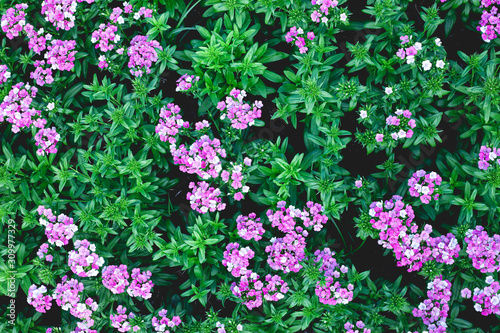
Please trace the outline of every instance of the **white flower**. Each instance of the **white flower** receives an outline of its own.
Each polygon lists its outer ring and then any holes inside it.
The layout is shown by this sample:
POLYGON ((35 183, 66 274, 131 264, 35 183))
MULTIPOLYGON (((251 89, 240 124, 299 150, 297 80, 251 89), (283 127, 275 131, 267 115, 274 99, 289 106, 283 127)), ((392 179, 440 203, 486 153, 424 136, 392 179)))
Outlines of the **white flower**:
POLYGON ((406 133, 405 131, 401 129, 397 134, 399 138, 404 138, 406 137, 406 133))
POLYGON ((401 210, 400 213, 400 217, 405 218, 407 216, 407 212, 405 210, 401 210))
POLYGON ((95 252, 96 248, 95 244, 90 244, 89 249, 94 252, 95 252))
POLYGON ((327 23, 328 22, 328 18, 325 16, 323 16, 321 20, 323 23, 327 23))
POLYGON ((486 26, 482 26, 480 29, 481 32, 484 33, 486 32, 487 28, 486 26))
POLYGON ((421 193, 425 195, 429 193, 430 191, 429 187, 425 186, 423 186, 421 190, 421 193))
POLYGON ((418 42, 417 41, 414 45, 415 49, 418 51, 420 51, 422 48, 422 44, 418 42))
POLYGON ((397 115, 402 115, 403 114, 403 110, 401 109, 397 109, 395 113, 397 115))
POLYGON ((245 193, 247 193, 249 190, 249 186, 243 186, 242 188, 242 192, 245 193))
POLYGON ((340 20, 344 22, 347 20, 347 15, 345 13, 341 13, 343 14, 340 14, 340 20))
POLYGON ((46 33, 45 38, 47 41, 52 39, 52 35, 51 34, 47 34, 46 33))
POLYGON ((4 78, 8 79, 9 78, 11 77, 11 73, 8 71, 7 70, 4 74, 4 78))
POLYGON ((238 324, 236 328, 238 331, 242 331, 243 330, 243 326, 240 324, 238 324))
POLYGON ((433 172, 430 173, 429 176, 430 179, 436 179, 437 177, 437 173, 433 171, 433 172))
POLYGON ((495 281, 494 280, 492 276, 488 276, 485 280, 485 281, 487 284, 491 284, 495 281))
POLYGON ((302 28, 298 28, 297 31, 298 34, 303 34, 303 32, 304 32, 302 28))
POLYGON ((138 12, 137 11, 134 15, 134 19, 137 20, 140 18, 141 14, 138 12))
POLYGON ((106 57, 103 55, 102 55, 97 59, 100 61, 106 61, 106 57))
POLYGON ((1 27, 8 25, 8 21, 7 20, 3 20, 0 22, 0 26, 3 26, 1 27))
POLYGON ((414 55, 409 55, 411 56, 407 56, 406 60, 407 64, 411 64, 415 62, 415 58, 414 55))
POLYGON ((360 116, 362 119, 367 118, 367 111, 365 110, 360 110, 360 116))
POLYGON ((116 43, 118 43, 119 42, 121 38, 120 35, 115 35, 114 40, 112 40, 116 43))
POLYGON ((445 64, 446 63, 442 60, 438 60, 436 63, 436 67, 438 68, 442 68, 440 69, 444 68, 445 64))
POLYGON ((25 20, 20 20, 19 23, 19 25, 24 26, 25 24, 25 20))
POLYGON ((442 44, 442 43, 440 39, 441 38, 437 38, 435 39, 435 43, 437 46, 441 46, 442 44))
POLYGON ((117 20, 118 25, 119 24, 123 24, 124 22, 124 18, 121 16, 119 16, 117 20))
POLYGON ((391 87, 386 87, 385 89, 385 93, 388 95, 392 94, 393 92, 393 88, 391 87))
POLYGON ((53 103, 49 103, 47 106, 48 111, 49 110, 53 110, 55 108, 55 104, 52 102, 53 103))
POLYGON ((62 241, 60 240, 56 240, 55 245, 59 247, 60 247, 64 245, 62 241))
POLYGON ((422 62, 422 66, 424 71, 429 71, 431 69, 432 65, 432 63, 428 60, 426 60, 422 62))
POLYGON ((369 215, 373 217, 377 214, 376 213, 374 209, 370 209, 369 211, 369 215))

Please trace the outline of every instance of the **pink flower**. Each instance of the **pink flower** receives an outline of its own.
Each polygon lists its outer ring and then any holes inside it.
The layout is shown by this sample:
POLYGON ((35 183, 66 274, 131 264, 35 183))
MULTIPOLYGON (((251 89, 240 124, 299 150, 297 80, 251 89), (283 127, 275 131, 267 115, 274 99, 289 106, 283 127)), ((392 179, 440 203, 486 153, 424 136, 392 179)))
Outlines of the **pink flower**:
POLYGON ((314 33, 312 32, 308 32, 307 34, 307 38, 312 41, 315 37, 314 33))

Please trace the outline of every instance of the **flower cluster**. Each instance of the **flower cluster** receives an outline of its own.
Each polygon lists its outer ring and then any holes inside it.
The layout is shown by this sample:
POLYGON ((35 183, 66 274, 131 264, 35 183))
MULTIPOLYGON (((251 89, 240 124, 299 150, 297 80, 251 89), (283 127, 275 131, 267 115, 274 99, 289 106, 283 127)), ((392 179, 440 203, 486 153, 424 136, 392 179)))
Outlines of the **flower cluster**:
POLYGON ((152 325, 155 330, 155 332, 165 333, 169 333, 169 332, 166 327, 172 328, 177 326, 181 324, 181 320, 179 316, 175 316, 171 319, 166 317, 167 313, 167 311, 165 308, 158 313, 159 319, 155 316, 152 319, 152 325))
POLYGON ((386 124, 392 128, 396 128, 395 132, 391 130, 390 135, 392 139, 396 140, 404 138, 411 138, 413 135, 413 131, 412 129, 416 127, 416 123, 415 119, 411 119, 412 113, 408 110, 397 109, 395 115, 391 115, 386 118, 386 124))
POLYGON ((77 0, 44 0, 42 3, 42 7, 41 11, 42 15, 45 15, 45 20, 53 24, 56 28, 56 30, 62 29, 65 30, 70 30, 75 24, 75 15, 77 4, 77 0))
POLYGON ((35 79, 37 85, 42 86, 46 84, 50 84, 54 82, 54 79, 52 75, 52 70, 49 68, 44 68, 45 62, 44 60, 38 61, 40 60, 36 60, 34 63, 35 71, 30 73, 30 77, 31 79, 35 79))
POLYGON ((418 308, 413 308, 413 316, 422 318, 430 333, 442 333, 446 332, 447 325, 446 322, 446 318, 448 317, 449 307, 448 303, 451 298, 451 282, 447 280, 442 280, 442 276, 438 276, 433 281, 428 284, 427 289, 428 289, 427 294, 428 298, 419 304, 418 308))
POLYGON ((104 259, 100 257, 95 253, 93 253, 96 249, 95 245, 90 243, 87 239, 83 240, 78 240, 74 242, 74 246, 75 250, 71 250, 68 254, 68 264, 73 272, 74 273, 81 277, 90 277, 98 275, 98 270, 104 263, 104 259))
POLYGON ((39 220, 40 224, 45 227, 45 233, 48 239, 49 243, 54 244, 59 247, 63 246, 68 244, 70 239, 74 236, 74 234, 79 228, 73 223, 73 219, 69 217, 64 214, 60 214, 57 218, 57 223, 53 223, 56 222, 56 218, 50 209, 46 209, 44 206, 40 205, 37 210, 38 214, 42 216, 39 220))
POLYGON ((238 234, 241 237, 246 240, 254 239, 255 241, 259 241, 262 237, 265 231, 261 222, 260 224, 260 218, 256 218, 256 214, 251 212, 248 216, 240 215, 236 218, 238 234))
POLYGON ((39 130, 35 136, 35 145, 41 147, 35 152, 40 156, 44 156, 50 153, 56 153, 57 151, 56 145, 60 139, 60 135, 56 131, 55 127, 50 128, 44 128, 39 130))
POLYGON ((34 51, 37 54, 39 54, 47 48, 47 41, 52 40, 52 35, 48 33, 43 36, 44 30, 42 27, 37 32, 31 24, 26 24, 24 27, 24 31, 29 40, 28 45, 29 49, 34 51))
POLYGON ((24 10, 28 8, 28 6, 25 2, 20 4, 17 4, 13 7, 7 9, 5 14, 2 17, 0 23, 2 30, 6 35, 8 39, 12 39, 19 36, 21 31, 22 33, 23 27, 26 23, 26 14, 24 10))
POLYGON ((482 170, 487 170, 489 167, 491 162, 492 164, 496 159, 496 161, 500 166, 500 159, 497 160, 497 158, 500 154, 500 149, 487 147, 488 146, 481 146, 479 154, 479 157, 478 168, 482 170))
POLYGON ((103 22, 99 25, 99 29, 95 30, 92 34, 91 41, 95 46, 96 49, 100 48, 100 51, 104 52, 111 51, 120 40, 120 35, 116 34, 118 27, 109 23, 106 26, 103 22))
POLYGON ((119 305, 116 310, 119 313, 116 315, 111 314, 110 317, 112 327, 117 328, 119 332, 127 332, 131 330, 131 328, 134 332, 139 331, 140 327, 136 325, 132 327, 132 325, 126 320, 128 319, 132 319, 136 316, 132 313, 129 313, 128 317, 126 314, 126 308, 120 305, 119 305))
POLYGON ((278 275, 271 276, 269 273, 265 278, 265 280, 267 283, 262 290, 264 295, 264 299, 268 301, 277 301, 284 298, 284 294, 285 294, 289 291, 288 284, 278 275))
MULTIPOLYGON (((302 220, 304 227, 309 229, 313 226, 314 231, 320 231, 329 218, 327 216, 322 214, 324 209, 321 204, 315 203, 308 201, 305 208, 302 211, 294 206, 290 206, 285 209, 285 201, 279 201, 276 206, 281 210, 274 212, 270 209, 266 212, 266 214, 273 227, 278 227, 279 230, 285 233, 292 231, 296 224, 295 218, 302 220)), ((305 231, 305 236, 307 236, 307 231, 305 231)), ((298 231, 301 233, 304 231, 298 231)))
POLYGON ((195 123, 195 130, 198 131, 203 131, 206 127, 207 129, 211 126, 210 125, 207 120, 202 120, 204 121, 199 121, 195 123))
POLYGON ((340 267, 335 258, 334 259, 335 252, 330 250, 328 247, 323 250, 316 250, 314 254, 315 257, 314 262, 320 262, 321 260, 321 265, 319 269, 320 272, 324 272, 324 277, 332 277, 339 278, 341 273, 336 269, 339 268, 342 273, 347 273, 348 268, 345 266, 340 267))
POLYGON ((226 117, 231 120, 231 126, 236 129, 245 129, 255 123, 255 119, 260 118, 262 114, 261 109, 263 105, 261 101, 255 101, 251 107, 248 103, 243 103, 243 99, 246 95, 246 91, 233 88, 229 94, 231 95, 226 97, 226 102, 222 101, 218 103, 217 107, 221 112, 221 120, 225 119, 226 117))
POLYGON ((325 250, 316 250, 314 254, 314 263, 321 262, 321 265, 318 271, 323 272, 323 276, 327 279, 317 282, 315 290, 316 295, 319 297, 321 303, 333 305, 343 303, 341 304, 346 304, 352 300, 353 296, 353 285, 349 284, 346 288, 342 288, 340 282, 334 282, 334 278, 338 279, 342 274, 346 274, 348 270, 347 266, 344 265, 340 266, 334 257, 335 253, 328 248, 323 249, 325 250))
POLYGON ((121 266, 111 265, 103 268, 102 273, 102 282, 105 287, 115 294, 119 294, 124 292, 126 287, 129 285, 129 280, 128 282, 129 275, 127 271, 127 266, 122 264, 121 266))
POLYGON ((496 5, 500 5, 500 1, 496 0, 482 0, 479 7, 484 9, 482 13, 481 19, 476 29, 482 33, 481 37, 484 41, 488 43, 497 38, 500 30, 500 16, 498 12, 498 8, 496 5))
POLYGON ((141 16, 144 16, 144 18, 151 18, 152 16, 152 9, 148 9, 144 7, 141 7, 138 12, 137 11, 134 15, 134 19, 136 20, 140 19, 141 16))
POLYGON ((38 91, 37 87, 32 87, 28 84, 20 82, 12 87, 7 96, 4 97, 3 101, 0 105, 0 122, 5 120, 13 125, 12 128, 12 132, 17 133, 24 127, 29 127, 33 125, 42 129, 45 125, 47 120, 34 121, 33 117, 41 115, 41 111, 30 108, 33 98, 35 98, 38 91))
POLYGON ((346 329, 346 333, 359 333, 362 331, 356 330, 354 329, 356 328, 363 329, 362 333, 371 333, 371 329, 365 328, 365 323, 364 325, 363 321, 357 321, 355 325, 348 322, 345 323, 344 328, 346 329))
MULTIPOLYGON (((481 289, 477 287, 474 290, 472 298, 473 302, 475 303, 474 308, 477 312, 481 312, 482 316, 486 316, 491 314, 500 315, 500 286, 499 282, 494 280, 493 276, 486 276, 485 282, 489 285, 481 289)), ((462 297, 467 298, 471 298, 471 292, 468 288, 464 288, 461 292, 462 297)))
POLYGON ((253 258, 256 253, 248 247, 239 249, 241 245, 235 242, 233 243, 229 243, 226 247, 226 251, 223 252, 224 258, 221 262, 234 277, 239 277, 246 274, 247 268, 249 265, 249 260, 253 258))
MULTIPOLYGON (((244 166, 241 164, 235 164, 231 162, 232 169, 227 170, 223 170, 221 174, 221 178, 224 183, 229 183, 229 187, 230 193, 228 194, 233 196, 235 200, 239 201, 243 199, 244 197, 243 193, 247 193, 249 190, 249 186, 244 185, 246 182, 243 176, 243 172, 244 166)), ((251 166, 252 160, 247 157, 244 161, 245 166, 251 166)))
POLYGON ((68 278, 66 275, 62 278, 62 282, 57 284, 56 288, 53 295, 55 301, 63 310, 68 311, 71 307, 76 307, 80 299, 80 294, 84 288, 83 283, 79 282, 75 279, 68 280, 68 278))
POLYGON ((45 53, 44 58, 47 59, 47 64, 52 65, 51 69, 65 70, 70 71, 74 68, 75 55, 78 51, 70 51, 75 49, 76 45, 76 40, 52 40, 50 45, 47 48, 47 53, 45 53))
POLYGON ((197 76, 193 75, 184 74, 175 82, 177 82, 176 89, 176 91, 180 91, 184 92, 185 91, 189 91, 193 85, 195 83, 201 79, 197 76))
POLYGON ((97 311, 98 305, 93 299, 89 297, 85 301, 84 303, 77 303, 75 307, 70 308, 70 313, 77 318, 83 321, 77 323, 78 328, 83 331, 87 330, 94 325, 94 319, 92 319, 93 312, 97 311))
POLYGON ((124 12, 123 11, 120 7, 116 7, 114 8, 113 8, 109 18, 113 23, 123 24, 124 22, 124 18, 120 15, 124 12))
POLYGON ((9 70, 8 72, 8 67, 5 65, 0 65, 0 85, 6 82, 11 76, 11 72, 9 70))
POLYGON ((500 235, 495 234, 493 237, 489 237, 489 236, 482 226, 476 226, 476 229, 469 229, 466 233, 464 240, 467 244, 466 252, 472 260, 473 267, 479 270, 483 273, 490 273, 500 270, 500 235))
POLYGON ((265 248, 265 252, 269 254, 267 261, 270 267, 275 270, 281 270, 285 273, 291 272, 298 272, 303 267, 300 263, 305 257, 305 246, 306 248, 305 236, 301 232, 307 232, 300 227, 296 227, 297 232, 293 230, 288 232, 283 238, 272 238, 270 243, 273 243, 265 248))
POLYGON ((131 74, 137 77, 141 77, 144 72, 144 68, 147 74, 151 72, 150 68, 154 62, 158 61, 158 55, 155 49, 156 48, 163 50, 158 41, 147 41, 148 37, 146 36, 136 35, 132 40, 127 52, 129 59, 128 66, 131 70, 131 74))
POLYGON ((226 205, 219 196, 221 195, 220 189, 216 189, 213 187, 209 187, 209 185, 206 181, 196 183, 192 182, 189 184, 189 188, 193 189, 191 193, 187 192, 187 198, 190 202, 191 208, 202 214, 203 214, 209 211, 212 212, 217 211, 215 210, 221 211, 225 209, 226 205))
MULTIPOLYGON (((412 40, 413 36, 404 35, 400 37, 402 47, 396 52, 396 56, 402 60, 406 60, 406 64, 411 64, 415 63, 415 57, 422 48, 422 43, 418 42, 413 43, 412 40)), ((425 59, 427 60, 422 61, 422 69, 425 71, 429 71, 433 66, 431 60, 425 59)), ((443 69, 445 65, 445 61, 441 59, 438 59, 435 64, 436 68, 443 69)), ((441 38, 437 38, 433 41, 437 47, 442 46, 441 38)))
POLYGON ((419 42, 417 42, 412 45, 410 45, 411 40, 413 36, 412 36, 405 35, 400 37, 402 47, 397 50, 396 56, 403 60, 406 59, 407 64, 411 64, 415 62, 415 55, 417 55, 418 51, 422 50, 422 44, 419 42))
POLYGON ((353 297, 353 293, 354 287, 352 284, 348 284, 347 288, 343 288, 340 283, 341 282, 335 281, 333 277, 327 277, 324 282, 318 281, 314 291, 319 298, 320 303, 330 305, 342 304, 346 304, 352 301, 353 297))
POLYGON ((45 234, 48 239, 50 244, 54 244, 60 247, 64 245, 68 245, 69 241, 74 235, 78 228, 74 223, 73 225, 73 219, 61 213, 57 218, 57 223, 52 223, 56 221, 56 217, 52 214, 52 210, 47 209, 43 206, 38 206, 38 214, 46 217, 49 221, 40 216, 40 224, 45 227, 45 234))
POLYGON ((27 300, 28 304, 32 305, 38 312, 44 313, 51 308, 52 304, 52 297, 49 295, 43 295, 47 292, 47 288, 44 286, 37 287, 36 285, 31 285, 29 289, 27 300))
POLYGON ((250 310, 261 305, 262 305, 263 293, 263 283, 259 279, 259 275, 255 273, 250 270, 247 270, 244 275, 240 277, 239 283, 237 285, 234 281, 230 288, 232 292, 235 296, 244 300, 243 304, 250 310))
MULTIPOLYGON (((338 0, 311 0, 311 4, 314 5, 313 9, 314 9, 311 15, 311 20, 316 23, 322 22, 323 23, 327 23, 328 21, 329 10, 338 7, 338 0)), ((348 16, 344 13, 341 13, 339 18, 341 22, 346 22, 348 16)))
POLYGON ((272 227, 276 227, 286 235, 282 238, 271 238, 272 244, 266 247, 265 252, 270 253, 267 261, 271 268, 275 270, 282 270, 286 273, 291 271, 297 272, 303 267, 300 263, 305 257, 305 248, 306 244, 305 239, 308 235, 308 231, 301 226, 297 225, 296 218, 302 221, 305 228, 312 228, 316 231, 320 231, 327 220, 327 216, 322 214, 323 208, 320 204, 315 204, 310 201, 306 203, 307 208, 301 210, 291 206, 285 208, 286 202, 280 201, 277 205, 278 211, 274 212, 270 209, 265 213, 271 223, 272 227))
POLYGON ((431 199, 438 200, 439 194, 432 196, 436 189, 436 185, 437 186, 441 185, 442 179, 436 172, 431 172, 427 174, 424 170, 417 170, 408 181, 409 191, 410 195, 414 197, 419 197, 422 203, 427 204, 429 203, 431 199), (422 176, 424 178, 422 181, 422 176))
POLYGON ((375 229, 380 230, 378 243, 385 248, 393 250, 396 257, 398 266, 409 266, 408 272, 421 270, 422 264, 433 259, 446 264, 453 264, 458 255, 460 248, 458 242, 453 234, 449 233, 445 236, 431 238, 432 226, 426 224, 420 233, 417 232, 418 227, 413 221, 414 215, 412 207, 404 204, 399 196, 395 196, 386 202, 373 202, 370 206, 369 215, 373 217, 370 221, 375 229))
POLYGON ((172 145, 171 148, 174 164, 180 165, 179 167, 182 172, 192 174, 196 174, 206 180, 211 177, 216 178, 222 169, 220 157, 224 158, 226 157, 226 153, 225 149, 221 148, 221 143, 219 139, 215 139, 211 140, 208 135, 204 135, 197 140, 189 147, 189 152, 186 148, 184 144, 182 144, 177 148, 172 145))
POLYGON ((44 257, 46 261, 51 262, 53 261, 53 256, 51 255, 47 255, 48 251, 49 245, 48 243, 43 243, 40 247, 38 251, 37 250, 37 255, 40 259, 44 259, 44 257))
POLYGON ((141 272, 139 268, 133 268, 131 276, 133 280, 129 287, 128 286, 127 293, 132 297, 141 297, 144 299, 149 299, 152 295, 151 290, 154 286, 153 282, 150 279, 153 274, 149 271, 141 272))
MULTIPOLYGON (((294 25, 286 35, 285 38, 286 42, 294 42, 294 43, 298 48, 299 46, 299 52, 302 54, 307 52, 308 51, 308 47, 306 45, 306 39, 301 36, 305 33, 304 32, 302 28, 298 28, 298 30, 294 25)), ((306 34, 306 38, 310 41, 313 41, 315 37, 314 33, 311 31, 306 34)))
POLYGON ((189 127, 189 123, 182 120, 182 116, 180 114, 180 107, 173 103, 169 103, 166 107, 162 107, 160 111, 160 115, 159 124, 155 127, 155 132, 159 134, 161 141, 165 142, 167 141, 171 144, 175 144, 177 135, 180 129, 189 127))

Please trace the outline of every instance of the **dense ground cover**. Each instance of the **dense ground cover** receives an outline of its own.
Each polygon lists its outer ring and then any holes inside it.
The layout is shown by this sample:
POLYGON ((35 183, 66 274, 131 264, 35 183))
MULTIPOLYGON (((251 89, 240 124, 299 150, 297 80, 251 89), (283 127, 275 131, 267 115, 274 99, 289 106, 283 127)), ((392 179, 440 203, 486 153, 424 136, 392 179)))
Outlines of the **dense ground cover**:
POLYGON ((500 298, 500 229, 499 225, 500 143, 497 136, 500 117, 499 26, 498 1, 438 1, 370 0, 363 2, 324 0, 210 0, 174 1, 49 0, 0 2, 2 46, 0 50, 0 254, 1 332, 494 332, 499 330, 500 298))

